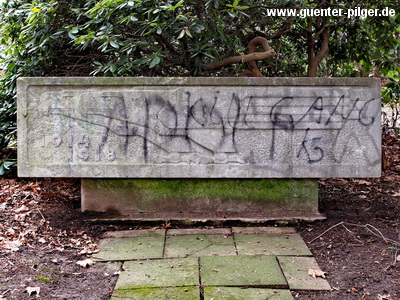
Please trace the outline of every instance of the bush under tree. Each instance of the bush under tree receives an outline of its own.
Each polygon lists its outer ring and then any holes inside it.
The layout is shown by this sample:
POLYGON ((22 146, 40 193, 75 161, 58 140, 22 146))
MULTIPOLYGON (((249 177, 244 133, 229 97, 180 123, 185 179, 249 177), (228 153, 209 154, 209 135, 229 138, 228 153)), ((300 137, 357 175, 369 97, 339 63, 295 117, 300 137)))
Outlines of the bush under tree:
POLYGON ((327 17, 267 17, 268 9, 337 8, 387 8, 399 9, 398 1, 347 0, 339 1, 320 0, 316 1, 300 0, 254 0, 250 1, 200 0, 165 1, 147 0, 58 1, 52 0, 4 0, 0 9, 0 43, 5 46, 1 54, 1 64, 3 71, 0 86, 0 175, 14 167, 16 161, 11 150, 15 146, 16 126, 16 78, 23 76, 239 76, 249 65, 240 63, 214 70, 207 68, 210 64, 227 58, 246 54, 246 45, 257 36, 267 39, 277 55, 269 59, 258 63, 261 73, 267 76, 368 76, 373 70, 380 76, 388 77, 389 84, 384 91, 384 101, 392 104, 399 99, 400 14, 390 17, 347 18, 327 17))

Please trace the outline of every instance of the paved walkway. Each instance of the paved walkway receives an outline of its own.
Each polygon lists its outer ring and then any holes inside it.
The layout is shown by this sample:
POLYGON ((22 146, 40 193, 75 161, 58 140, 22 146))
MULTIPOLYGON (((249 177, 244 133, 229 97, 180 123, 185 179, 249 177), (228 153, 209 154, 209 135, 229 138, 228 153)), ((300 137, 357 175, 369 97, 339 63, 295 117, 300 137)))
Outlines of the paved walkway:
POLYGON ((231 228, 201 229, 140 230, 112 232, 108 233, 99 243, 100 252, 94 257, 99 264, 107 263, 107 268, 122 269, 111 299, 185 299, 192 300, 242 299, 283 299, 293 299, 290 290, 330 290, 330 284, 324 279, 319 277, 315 278, 309 275, 310 270, 320 270, 309 249, 294 228, 270 227, 233 227, 231 228))

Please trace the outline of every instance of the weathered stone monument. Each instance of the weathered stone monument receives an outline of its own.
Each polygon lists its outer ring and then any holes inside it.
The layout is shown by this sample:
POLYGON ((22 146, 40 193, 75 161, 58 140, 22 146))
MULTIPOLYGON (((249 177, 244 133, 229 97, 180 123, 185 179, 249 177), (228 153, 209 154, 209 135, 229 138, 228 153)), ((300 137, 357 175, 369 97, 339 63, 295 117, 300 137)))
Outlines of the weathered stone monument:
POLYGON ((298 218, 302 219, 319 218, 317 206, 317 182, 310 178, 333 177, 379 177, 381 170, 380 90, 379 81, 368 78, 83 78, 19 78, 18 83, 18 171, 20 177, 82 177, 82 209, 98 211, 116 210, 137 219, 241 219, 258 220, 298 218))

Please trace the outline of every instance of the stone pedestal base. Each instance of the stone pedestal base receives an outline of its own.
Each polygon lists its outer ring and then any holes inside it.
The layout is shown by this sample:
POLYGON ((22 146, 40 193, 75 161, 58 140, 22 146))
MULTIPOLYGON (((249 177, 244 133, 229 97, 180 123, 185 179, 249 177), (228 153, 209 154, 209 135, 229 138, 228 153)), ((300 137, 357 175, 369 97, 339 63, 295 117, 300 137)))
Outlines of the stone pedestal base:
POLYGON ((208 221, 237 220, 249 222, 261 222, 271 220, 310 220, 323 219, 318 210, 318 181, 314 179, 179 179, 82 179, 82 211, 88 211, 118 213, 121 217, 136 220, 194 220, 208 221))

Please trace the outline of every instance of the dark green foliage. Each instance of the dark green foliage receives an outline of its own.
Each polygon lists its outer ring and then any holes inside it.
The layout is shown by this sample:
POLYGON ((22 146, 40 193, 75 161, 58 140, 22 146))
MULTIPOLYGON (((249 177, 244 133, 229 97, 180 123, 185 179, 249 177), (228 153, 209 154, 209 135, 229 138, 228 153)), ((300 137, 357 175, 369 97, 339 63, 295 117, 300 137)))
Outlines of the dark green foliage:
POLYGON ((9 172, 16 164, 15 151, 12 151, 13 146, 15 146, 13 142, 15 138, 16 134, 16 126, 15 122, 16 116, 16 108, 13 101, 5 99, 0 103, 0 147, 1 151, 0 164, 0 175, 3 175, 9 172))
POLYGON ((391 111, 391 115, 387 116, 388 120, 385 120, 384 125, 385 129, 391 128, 398 132, 399 132, 400 110, 400 74, 398 71, 395 75, 394 71, 391 75, 394 77, 388 77, 388 82, 382 89, 382 103, 390 106, 392 110, 391 111))
MULTIPOLYGON (((10 148, 14 148, 15 134, 15 110, 16 78, 24 76, 236 76, 247 66, 239 65, 212 72, 204 72, 204 64, 246 52, 246 46, 251 39, 257 36, 267 37, 277 54, 273 59, 257 63, 265 76, 306 76, 309 63, 307 25, 312 22, 313 49, 316 54, 322 49, 318 29, 318 23, 329 33, 329 53, 319 65, 318 76, 367 76, 375 66, 383 76, 392 76, 398 84, 399 58, 399 34, 400 12, 393 17, 343 18, 327 17, 323 19, 294 17, 268 17, 268 8, 324 8, 332 6, 350 8, 356 5, 366 8, 393 8, 398 10, 398 1, 347 0, 334 2, 322 0, 317 1, 299 0, 161 0, 74 0, 70 1, 62 0, 5 0, 0 9, 0 43, 7 47, 1 54, 3 74, 0 84, 0 148, 0 173, 9 169, 16 162, 11 160, 10 148)), ((388 91, 385 95, 386 99, 393 97, 393 87, 388 86, 388 91)))

